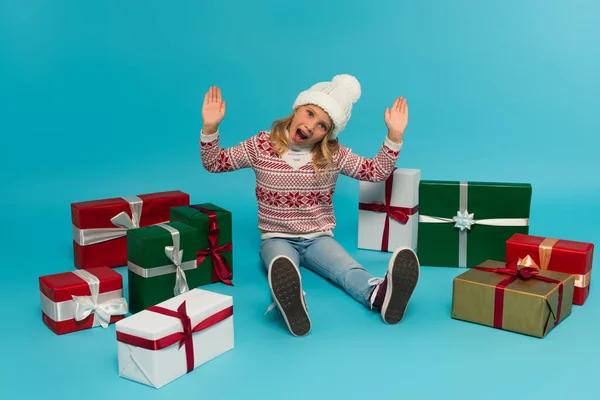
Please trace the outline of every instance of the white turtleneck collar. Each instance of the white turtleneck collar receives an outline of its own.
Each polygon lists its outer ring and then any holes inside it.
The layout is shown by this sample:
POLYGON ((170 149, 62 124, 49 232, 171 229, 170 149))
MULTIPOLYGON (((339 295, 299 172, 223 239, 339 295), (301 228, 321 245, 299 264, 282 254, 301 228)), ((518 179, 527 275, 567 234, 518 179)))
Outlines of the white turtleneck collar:
MULTIPOLYGON (((289 150, 280 156, 293 168, 298 169, 312 161, 312 145, 306 146, 296 146, 289 143, 288 142, 289 150)), ((289 132, 286 130, 287 137, 289 138, 289 132)))

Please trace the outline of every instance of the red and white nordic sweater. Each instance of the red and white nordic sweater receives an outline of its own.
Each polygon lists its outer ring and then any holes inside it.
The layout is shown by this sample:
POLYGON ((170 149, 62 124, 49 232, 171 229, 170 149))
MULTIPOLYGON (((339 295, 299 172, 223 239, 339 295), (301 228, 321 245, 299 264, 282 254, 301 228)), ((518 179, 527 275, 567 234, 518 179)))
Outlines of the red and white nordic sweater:
POLYGON ((392 172, 398 158, 401 146, 390 141, 386 138, 375 158, 366 158, 353 153, 351 149, 341 145, 334 157, 334 165, 328 174, 319 176, 313 171, 312 160, 296 170, 273 151, 268 132, 262 131, 256 135, 251 137, 235 146, 227 148, 221 148, 219 134, 208 136, 201 135, 200 147, 202 163, 206 170, 214 173, 234 171, 243 168, 252 168, 256 176, 256 186, 255 190, 258 207, 258 226, 262 233, 262 239, 277 236, 298 236, 313 237, 322 234, 331 234, 336 224, 333 209, 332 199, 338 175, 342 174, 360 180, 374 182, 384 181, 392 172))

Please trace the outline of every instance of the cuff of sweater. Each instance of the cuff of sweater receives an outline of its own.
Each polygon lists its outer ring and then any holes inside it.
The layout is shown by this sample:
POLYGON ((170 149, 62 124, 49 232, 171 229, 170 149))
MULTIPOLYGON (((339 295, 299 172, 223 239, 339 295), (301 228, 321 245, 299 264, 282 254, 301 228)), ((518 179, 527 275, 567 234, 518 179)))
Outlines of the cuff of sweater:
POLYGON ((206 135, 201 131, 201 142, 211 142, 215 140, 219 137, 219 131, 215 132, 214 134, 206 135))
POLYGON ((396 143, 392 141, 386 136, 384 142, 384 143, 386 146, 394 151, 400 151, 400 150, 402 146, 403 142, 399 143, 396 143))

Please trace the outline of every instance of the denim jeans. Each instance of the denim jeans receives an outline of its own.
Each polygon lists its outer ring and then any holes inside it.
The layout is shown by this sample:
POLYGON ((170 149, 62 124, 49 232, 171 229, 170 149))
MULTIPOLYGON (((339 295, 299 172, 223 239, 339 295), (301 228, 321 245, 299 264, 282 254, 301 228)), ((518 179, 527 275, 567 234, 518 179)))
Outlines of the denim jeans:
POLYGON ((350 295, 365 306, 370 307, 369 297, 374 287, 368 282, 373 277, 369 272, 347 253, 345 249, 331 236, 321 236, 313 239, 297 238, 272 238, 263 240, 260 249, 260 255, 266 269, 274 258, 283 255, 289 257, 297 267, 303 266, 332 281, 341 287, 350 295))

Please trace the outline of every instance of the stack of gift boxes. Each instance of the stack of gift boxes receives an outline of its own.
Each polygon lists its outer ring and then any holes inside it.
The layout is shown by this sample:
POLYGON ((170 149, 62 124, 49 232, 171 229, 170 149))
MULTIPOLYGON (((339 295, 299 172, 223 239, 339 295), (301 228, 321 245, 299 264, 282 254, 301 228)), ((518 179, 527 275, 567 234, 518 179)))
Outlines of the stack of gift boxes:
POLYGON ((135 196, 71 203, 73 237, 74 271, 39 277, 42 320, 57 335, 116 323, 119 376, 159 388, 234 347, 232 297, 197 288, 217 282, 232 285, 233 271, 232 244, 232 217, 230 212, 212 204, 190 204, 190 196, 180 190, 135 196), (128 267, 128 300, 124 296, 122 276, 112 268, 128 267))
POLYGON ((415 250, 422 266, 458 267, 468 269, 453 279, 452 318, 542 338, 551 330, 571 314, 572 305, 583 305, 589 293, 594 244, 529 235, 532 188, 530 184, 491 182, 468 182, 420 180, 420 169, 396 169, 384 183, 360 182, 358 213, 358 248, 389 252, 399 247, 409 247, 415 250))

